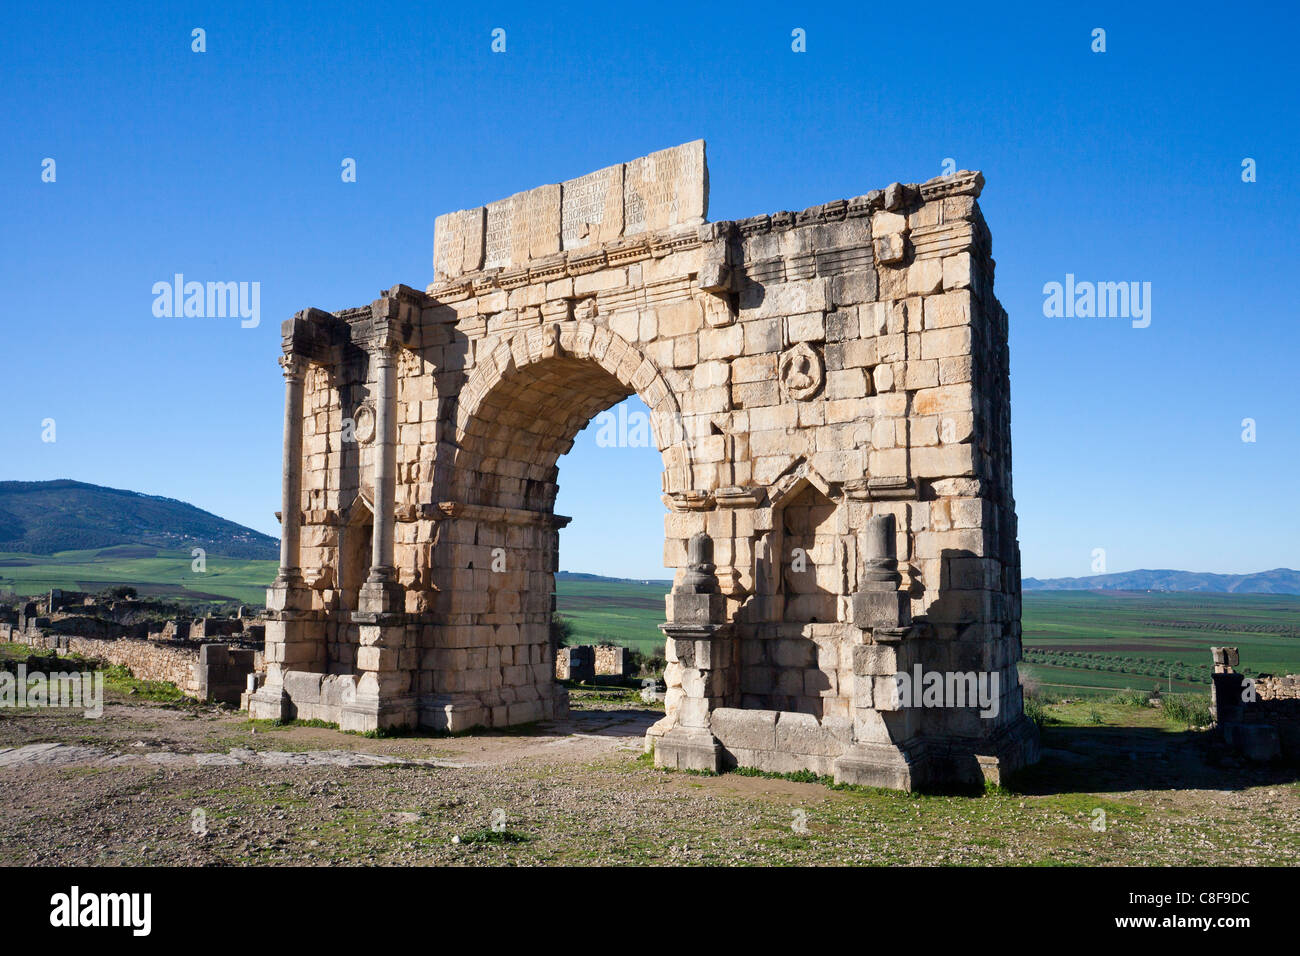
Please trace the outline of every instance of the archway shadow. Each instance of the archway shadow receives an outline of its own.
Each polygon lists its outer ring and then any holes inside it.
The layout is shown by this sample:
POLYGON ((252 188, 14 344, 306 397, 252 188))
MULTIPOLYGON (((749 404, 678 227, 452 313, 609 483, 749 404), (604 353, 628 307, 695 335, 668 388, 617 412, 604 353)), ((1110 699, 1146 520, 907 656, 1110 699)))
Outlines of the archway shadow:
MULTIPOLYGON (((1293 783, 1300 779, 1300 764, 1284 760, 1266 764, 1254 763, 1225 745, 1218 731, 1173 731, 1149 724, 1088 726, 1049 723, 1040 729, 1040 761, 1003 779, 1007 789, 1030 795, 1158 790, 1172 791, 1197 789, 1235 791, 1254 787, 1293 783)), ((959 597, 975 588, 991 586, 980 558, 968 550, 944 549, 941 554, 939 593, 917 620, 925 626, 941 625, 952 629, 955 637, 948 646, 947 666, 959 671, 978 670, 983 664, 983 640, 967 640, 968 630, 983 626, 959 597)), ((1003 566, 1014 566, 1015 557, 1009 549, 1000 556, 1003 566)), ((925 588, 913 588, 913 597, 924 597, 925 588)))
POLYGON ((1199 789, 1233 791, 1262 786, 1293 783, 1300 779, 1300 766, 1281 762, 1255 765, 1227 748, 1214 731, 1169 732, 1145 727, 1082 727, 1049 725, 1041 731, 1041 761, 1016 773, 1007 784, 1009 790, 1030 795, 1046 795, 1079 792, 1120 792, 1138 790, 1186 790, 1199 789))
POLYGON ((648 709, 627 708, 610 710, 571 710, 567 718, 543 723, 540 727, 568 733, 577 733, 586 735, 619 738, 644 738, 646 732, 653 724, 664 716, 663 711, 648 709))

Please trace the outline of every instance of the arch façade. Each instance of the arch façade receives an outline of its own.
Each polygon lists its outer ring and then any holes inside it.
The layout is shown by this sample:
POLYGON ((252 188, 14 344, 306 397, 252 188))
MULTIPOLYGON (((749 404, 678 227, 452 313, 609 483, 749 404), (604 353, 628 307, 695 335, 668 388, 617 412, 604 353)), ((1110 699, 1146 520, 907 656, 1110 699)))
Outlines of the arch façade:
POLYGON ((332 313, 309 309, 285 324, 285 515, 280 574, 268 594, 268 672, 249 706, 255 717, 330 713, 347 729, 416 725, 455 730, 563 717, 568 703, 555 681, 549 630, 560 517, 554 514, 557 461, 592 416, 632 393, 646 401, 664 466, 665 564, 677 572, 666 602, 667 712, 646 737, 658 765, 716 770, 733 763, 780 771, 809 769, 852 782, 901 787, 992 778, 1036 758, 1036 736, 1022 712, 1019 683, 1019 562, 1011 491, 1006 317, 993 294, 989 236, 976 202, 983 179, 967 172, 789 213, 707 224, 690 164, 703 161, 702 142, 676 158, 639 161, 439 219, 434 281, 425 292, 398 285, 369 306, 332 313), (915 666, 998 675, 1000 691, 992 719, 967 706, 925 711, 900 705, 893 681, 915 666), (371 566, 352 609, 340 604, 336 569, 349 506, 363 488, 375 512, 371 566), (343 635, 357 648, 352 672, 323 676, 326 643, 343 635), (370 418, 354 446, 342 438, 354 410, 370 418), (324 380, 303 391, 307 369, 327 369, 324 380), (794 567, 795 548, 813 565, 811 573, 794 567))

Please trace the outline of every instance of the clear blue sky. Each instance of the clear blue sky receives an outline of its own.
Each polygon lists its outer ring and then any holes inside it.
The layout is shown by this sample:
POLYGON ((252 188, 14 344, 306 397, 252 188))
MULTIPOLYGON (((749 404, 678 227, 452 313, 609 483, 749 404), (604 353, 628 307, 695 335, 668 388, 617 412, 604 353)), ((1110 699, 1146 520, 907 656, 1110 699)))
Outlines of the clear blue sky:
MULTIPOLYGON (((1015 486, 1026 575, 1087 575, 1095 548, 1106 548, 1108 570, 1164 566, 1231 573, 1300 564, 1300 334, 1297 330, 1297 129, 1294 7, 1109 4, 1078 14, 1048 6, 854 4, 812 12, 804 5, 602 4, 564 10, 551 4, 126 4, 8 5, 0 16, 0 84, 4 414, 0 416, 0 479, 72 478, 179 498, 264 531, 277 532, 282 385, 276 364, 279 321, 301 308, 358 306, 398 281, 422 288, 430 280, 433 217, 699 137, 708 140, 713 220, 791 209, 939 174, 945 157, 986 174, 982 208, 994 234, 998 294, 1011 316, 1015 486), (198 279, 261 282, 261 326, 247 330, 231 319, 156 319, 151 286, 179 272, 198 279), (1065 277, 1152 283, 1152 325, 1140 330, 1119 319, 1045 319, 1042 286, 1065 277), (207 53, 191 53, 192 28, 206 29, 207 53), (1258 182, 1240 181, 1244 157, 1258 161, 1258 182), (356 159, 358 182, 340 181, 343 158, 356 159), (506 53, 489 51, 494 27, 506 29, 506 53), (1241 420, 1256 419, 1258 441, 1241 442, 1241 420), (41 443, 42 419, 56 419, 57 442, 41 443), (57 182, 41 183, 43 158, 56 159, 57 182), (792 29, 806 30, 807 53, 791 52, 792 29), (1105 54, 1090 52, 1095 27, 1107 30, 1105 54)), ((562 464, 559 510, 576 518, 562 539, 561 567, 627 576, 663 576, 658 462, 652 451, 596 448, 589 428, 562 464)))

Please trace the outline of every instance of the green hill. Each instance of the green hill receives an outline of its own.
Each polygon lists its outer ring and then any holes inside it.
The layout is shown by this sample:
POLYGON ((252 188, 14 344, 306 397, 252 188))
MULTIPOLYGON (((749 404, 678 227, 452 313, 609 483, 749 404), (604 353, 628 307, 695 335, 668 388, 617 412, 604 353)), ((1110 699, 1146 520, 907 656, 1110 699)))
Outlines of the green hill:
POLYGON ((278 540, 177 500, 64 479, 39 482, 0 481, 0 551, 42 555, 126 546, 189 552, 194 547, 203 548, 208 556, 270 561, 278 557, 278 540))

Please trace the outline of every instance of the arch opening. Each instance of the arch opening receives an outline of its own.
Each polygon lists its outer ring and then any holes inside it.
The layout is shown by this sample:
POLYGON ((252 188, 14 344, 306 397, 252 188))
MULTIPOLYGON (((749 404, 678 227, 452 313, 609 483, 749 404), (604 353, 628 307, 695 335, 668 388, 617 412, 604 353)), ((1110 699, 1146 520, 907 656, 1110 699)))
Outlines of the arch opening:
MULTIPOLYGON (((482 661, 483 678, 443 672, 453 685, 434 689, 441 694, 472 691, 490 712, 486 724, 512 724, 562 711, 567 692, 556 681, 555 612, 560 532, 572 519, 555 514, 561 457, 573 449, 576 437, 604 412, 636 394, 650 411, 645 442, 655 449, 662 475, 658 490, 671 485, 670 469, 684 460, 684 448, 673 449, 655 412, 672 404, 643 382, 663 382, 645 359, 624 343, 622 360, 613 367, 594 358, 576 356, 562 351, 511 364, 479 385, 472 377, 462 391, 462 399, 477 396, 472 405, 459 410, 451 483, 460 507, 443 534, 447 544, 441 560, 449 582, 447 603, 449 626, 442 629, 449 659, 459 662, 463 655, 471 670, 482 661)), ((618 534, 616 525, 601 530, 603 534, 618 534)))

